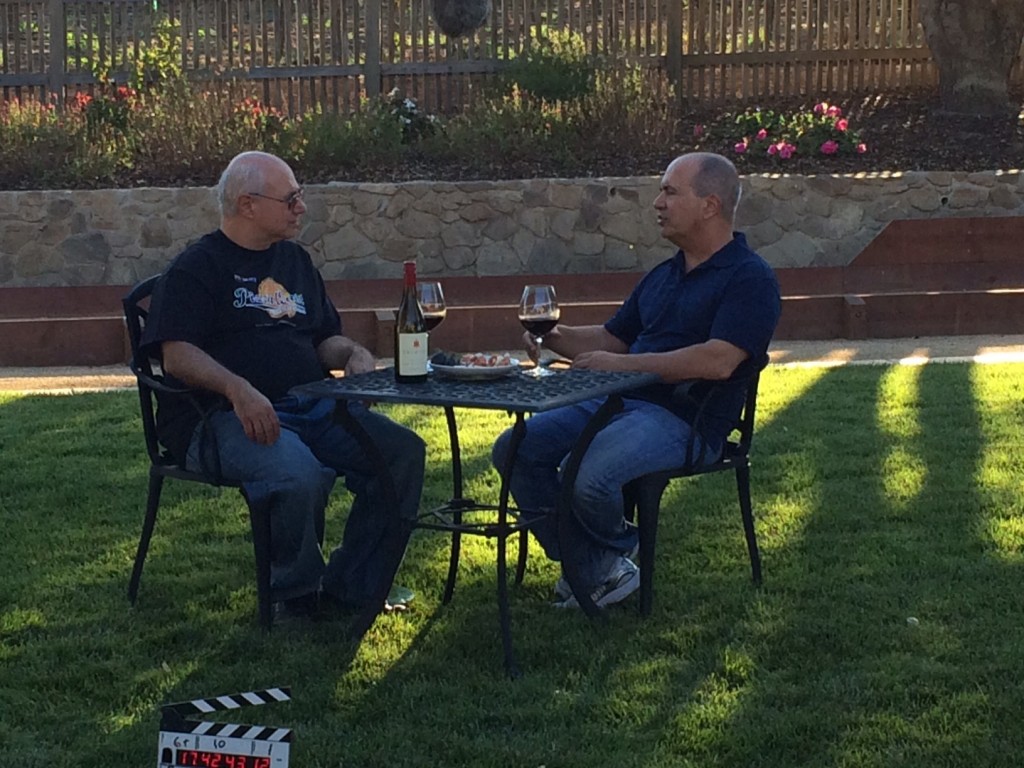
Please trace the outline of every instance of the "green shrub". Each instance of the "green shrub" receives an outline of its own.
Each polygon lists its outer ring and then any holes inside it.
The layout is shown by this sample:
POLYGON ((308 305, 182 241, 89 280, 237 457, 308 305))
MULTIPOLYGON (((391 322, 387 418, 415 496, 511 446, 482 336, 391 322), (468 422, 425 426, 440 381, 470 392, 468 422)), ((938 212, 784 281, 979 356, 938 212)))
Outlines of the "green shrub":
POLYGON ((402 143, 411 144, 436 134, 440 127, 440 122, 435 115, 421 111, 416 101, 407 97, 396 87, 386 96, 387 108, 388 112, 400 128, 402 133, 402 143))
POLYGON ((310 171, 321 171, 325 168, 363 168, 394 163, 404 153, 405 135, 402 124, 391 111, 391 105, 387 99, 363 100, 359 110, 350 114, 328 114, 318 108, 303 115, 297 126, 298 140, 301 151, 293 154, 299 166, 310 171))
POLYGON ((74 157, 81 156, 88 143, 85 137, 84 120, 80 115, 57 112, 52 103, 43 103, 33 100, 22 101, 14 99, 0 103, 0 188, 31 188, 51 185, 76 176, 68 168, 74 157))
POLYGON ((593 92, 596 67, 593 59, 588 55, 582 35, 566 31, 537 29, 531 31, 530 43, 512 62, 505 76, 507 83, 516 85, 520 91, 536 99, 552 102, 577 100, 593 92))

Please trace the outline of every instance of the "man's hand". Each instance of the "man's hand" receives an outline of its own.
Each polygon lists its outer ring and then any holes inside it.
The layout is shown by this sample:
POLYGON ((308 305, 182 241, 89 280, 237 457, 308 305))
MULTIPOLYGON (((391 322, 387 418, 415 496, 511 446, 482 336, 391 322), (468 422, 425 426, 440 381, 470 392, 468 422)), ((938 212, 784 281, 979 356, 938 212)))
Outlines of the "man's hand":
POLYGON ((531 334, 525 331, 522 337, 523 341, 523 346, 532 362, 538 363, 538 348, 535 337, 531 334))
POLYGON ((344 369, 346 375, 353 375, 375 371, 376 363, 374 356, 366 349, 359 345, 354 345, 344 369))
POLYGON ((236 416, 242 424, 246 436, 255 443, 267 446, 274 444, 280 436, 280 422, 271 402, 261 393, 245 380, 240 379, 238 387, 229 392, 228 396, 236 416))

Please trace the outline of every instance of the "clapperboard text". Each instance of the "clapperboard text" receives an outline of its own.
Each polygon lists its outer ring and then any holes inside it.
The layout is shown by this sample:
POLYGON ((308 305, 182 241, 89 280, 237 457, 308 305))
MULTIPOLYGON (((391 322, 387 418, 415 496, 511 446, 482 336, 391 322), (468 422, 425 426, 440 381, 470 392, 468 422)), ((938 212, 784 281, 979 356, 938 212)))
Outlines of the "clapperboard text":
POLYGON ((288 768, 290 745, 293 733, 290 729, 255 725, 246 725, 185 719, 187 716, 208 715, 215 712, 290 700, 290 688, 280 687, 169 704, 162 707, 158 751, 158 768, 288 768))

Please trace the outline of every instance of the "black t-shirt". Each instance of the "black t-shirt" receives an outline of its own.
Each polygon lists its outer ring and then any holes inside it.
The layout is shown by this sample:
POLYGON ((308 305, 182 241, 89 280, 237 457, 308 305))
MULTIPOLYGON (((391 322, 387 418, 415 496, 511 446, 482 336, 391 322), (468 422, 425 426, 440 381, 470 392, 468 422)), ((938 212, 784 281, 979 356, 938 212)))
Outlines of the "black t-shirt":
MULTIPOLYGON (((325 373, 315 351, 318 345, 331 336, 341 334, 341 321, 307 252, 294 242, 282 241, 261 252, 241 248, 218 229, 190 246, 171 263, 155 288, 142 341, 151 357, 159 357, 160 344, 167 341, 191 342, 234 373, 243 377, 272 401, 282 398, 291 387, 323 378, 325 373)), ((175 458, 182 462, 200 415, 183 397, 158 396, 157 434, 175 458)), ((218 404, 228 408, 228 403, 209 392, 199 396, 204 409, 218 404)))

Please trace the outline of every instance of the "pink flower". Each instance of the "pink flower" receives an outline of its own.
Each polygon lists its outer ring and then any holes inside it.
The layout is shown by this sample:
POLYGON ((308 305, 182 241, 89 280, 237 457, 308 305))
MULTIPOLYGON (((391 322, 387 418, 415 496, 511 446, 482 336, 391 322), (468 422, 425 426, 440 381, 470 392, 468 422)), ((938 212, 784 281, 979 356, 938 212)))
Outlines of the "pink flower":
POLYGON ((767 150, 767 154, 771 156, 775 155, 779 152, 780 146, 782 146, 781 142, 778 144, 773 143, 768 146, 767 150))
POLYGON ((826 111, 826 115, 829 117, 837 117, 837 118, 842 116, 842 110, 837 106, 829 106, 826 111))
POLYGON ((705 129, 703 124, 696 124, 693 128, 693 138, 700 138, 703 134, 705 129))
POLYGON ((862 142, 857 145, 856 149, 857 153, 862 154, 866 153, 868 150, 867 144, 862 142))
POLYGON ((826 113, 830 107, 826 102, 822 102, 814 105, 813 110, 814 114, 819 115, 826 113))
POLYGON ((756 139, 759 141, 763 141, 767 139, 768 136, 767 129, 761 128, 756 135, 756 139))
POLYGON ((820 150, 822 154, 830 155, 834 154, 838 152, 839 147, 838 143, 833 140, 828 140, 821 145, 820 150))
POLYGON ((836 120, 835 125, 836 129, 841 132, 845 132, 848 127, 848 120, 844 118, 836 120))
POLYGON ((747 148, 747 144, 746 140, 734 144, 734 151, 738 154, 742 154, 746 152, 747 148))
POLYGON ((796 146, 786 143, 779 149, 779 156, 783 159, 787 159, 791 158, 796 151, 796 146))

